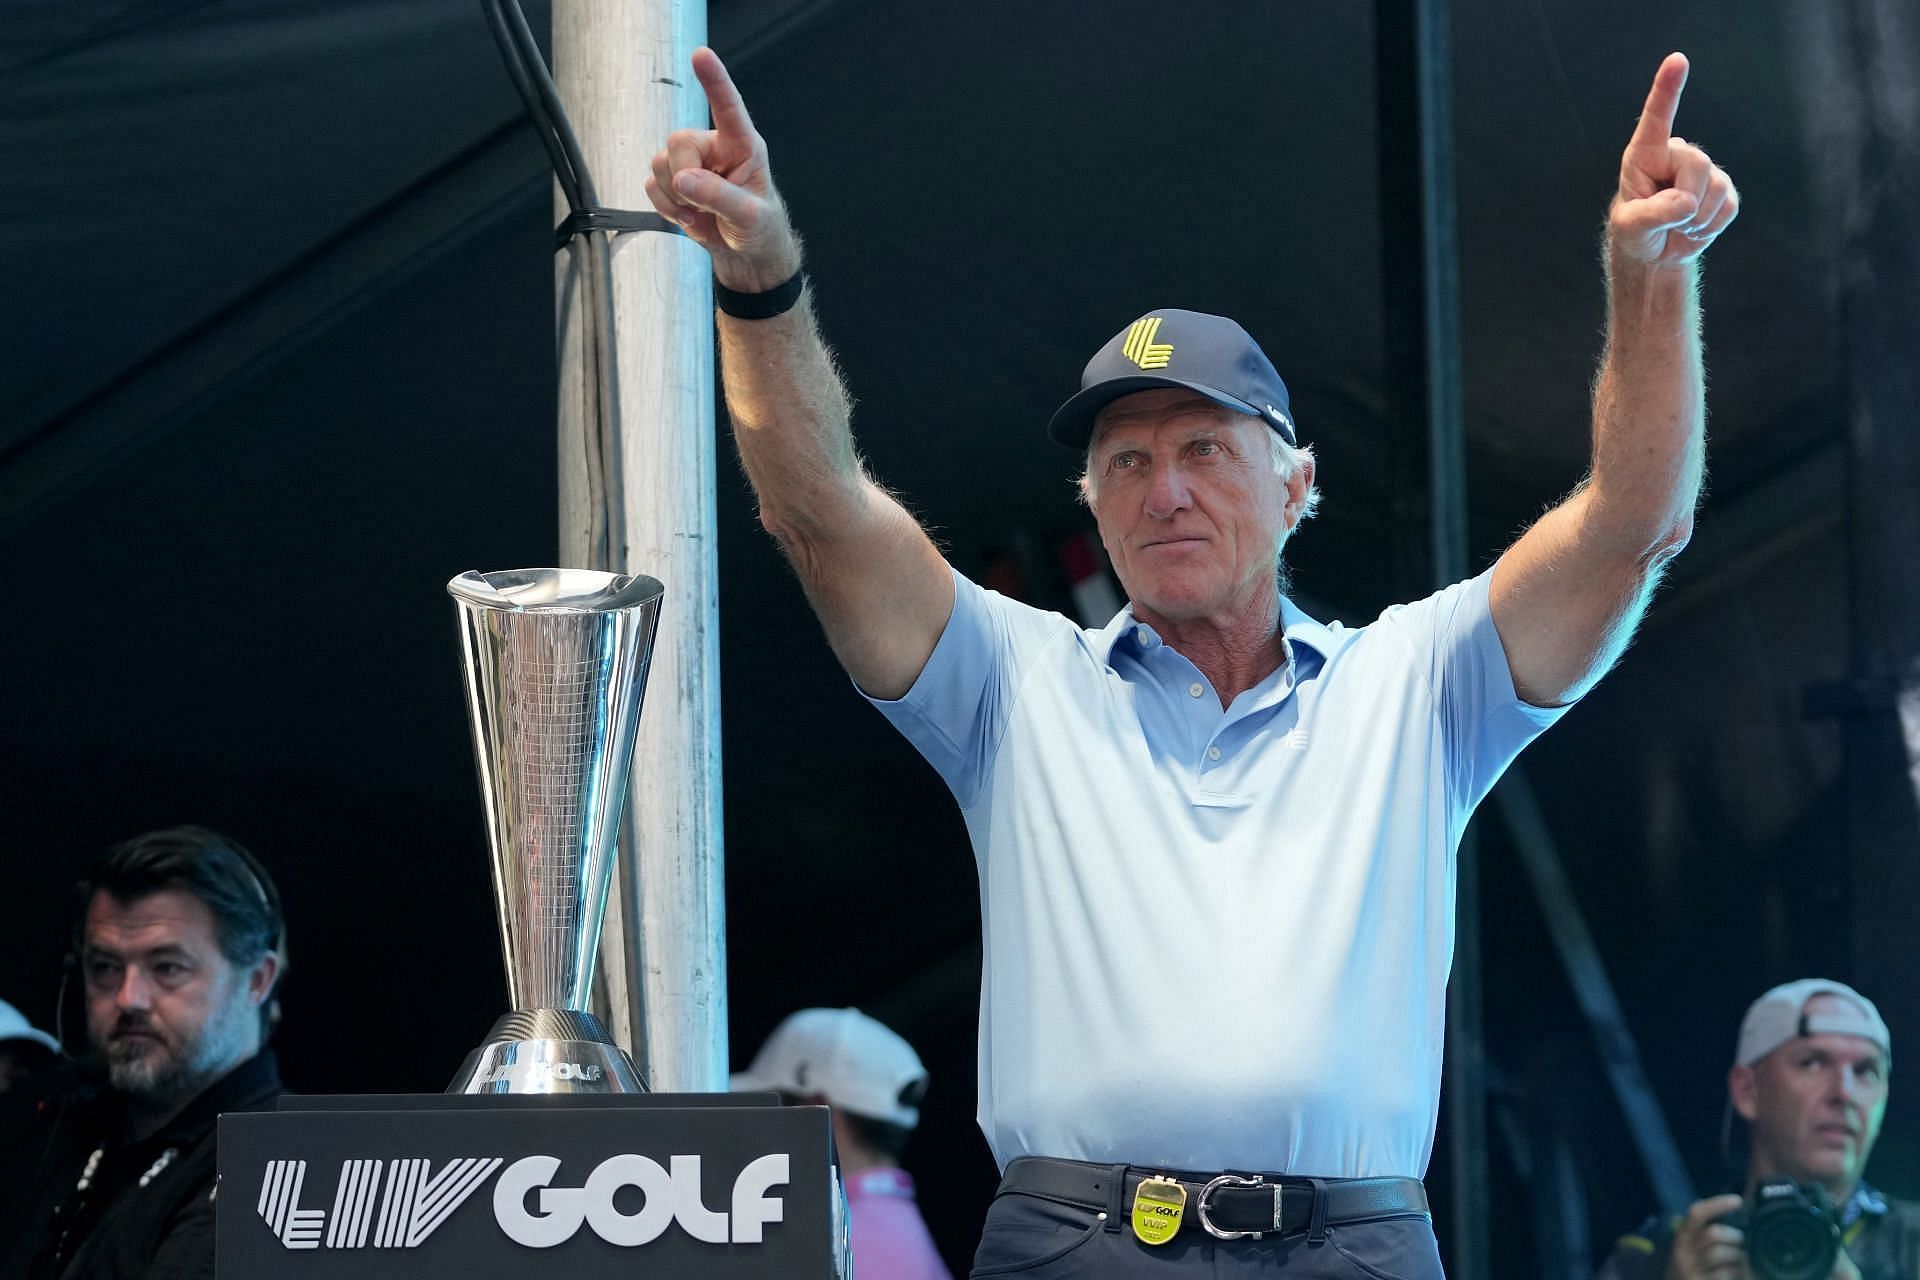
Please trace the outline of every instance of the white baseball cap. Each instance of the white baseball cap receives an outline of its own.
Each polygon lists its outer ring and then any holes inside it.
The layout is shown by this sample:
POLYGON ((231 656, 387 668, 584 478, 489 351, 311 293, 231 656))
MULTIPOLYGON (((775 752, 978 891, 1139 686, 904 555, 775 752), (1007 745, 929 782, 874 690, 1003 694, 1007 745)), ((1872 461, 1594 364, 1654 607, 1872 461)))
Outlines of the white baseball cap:
POLYGON ((911 1129, 919 1122, 918 1104, 926 1088, 927 1072, 918 1055, 905 1040, 878 1021, 854 1008, 809 1008, 790 1015, 770 1035, 746 1071, 730 1077, 733 1091, 773 1091, 802 1096, 822 1095, 830 1105, 860 1116, 911 1129))
POLYGON ((1735 1064, 1750 1067, 1783 1045, 1799 1037, 1824 1034, 1851 1035, 1871 1041, 1891 1059, 1889 1031, 1873 1003, 1845 983, 1821 979, 1804 979, 1779 985, 1763 994, 1749 1007, 1740 1027, 1735 1064), (1826 995, 1840 998, 1841 1006, 1810 1014, 1806 1007, 1815 997, 1826 995))
POLYGON ((55 1053, 60 1051, 59 1042, 51 1035, 32 1026, 25 1017, 10 1003, 0 999, 0 1042, 11 1041, 26 1041, 37 1044, 55 1053))

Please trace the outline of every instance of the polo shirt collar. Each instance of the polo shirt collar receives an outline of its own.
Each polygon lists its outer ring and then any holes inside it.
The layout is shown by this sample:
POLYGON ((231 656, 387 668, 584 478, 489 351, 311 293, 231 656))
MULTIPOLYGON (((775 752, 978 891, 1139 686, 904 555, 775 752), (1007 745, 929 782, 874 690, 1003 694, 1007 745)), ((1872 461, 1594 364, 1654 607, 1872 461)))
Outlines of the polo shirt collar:
POLYGON ((1841 1209, 1840 1218, 1842 1226, 1849 1226, 1861 1216, 1881 1217, 1888 1213, 1888 1204, 1882 1194, 1863 1180, 1856 1185, 1852 1195, 1841 1209))
MULTIPOLYGON (((1290 599, 1282 597, 1279 605, 1283 639, 1291 645, 1303 645, 1313 650, 1322 661, 1331 657, 1351 639, 1353 633, 1341 626, 1329 627, 1317 621, 1293 604, 1290 599)), ((1152 626, 1140 623, 1135 619, 1132 603, 1128 602, 1110 622, 1093 634, 1093 652, 1104 664, 1111 665, 1115 648, 1122 643, 1132 646, 1136 653, 1145 652, 1162 641, 1152 626)))
POLYGON ((1297 607, 1289 598, 1283 597, 1280 604, 1280 611, 1284 638, 1292 644, 1303 644, 1317 652, 1323 661, 1332 657, 1351 640, 1353 632, 1338 624, 1330 627, 1316 620, 1297 607))

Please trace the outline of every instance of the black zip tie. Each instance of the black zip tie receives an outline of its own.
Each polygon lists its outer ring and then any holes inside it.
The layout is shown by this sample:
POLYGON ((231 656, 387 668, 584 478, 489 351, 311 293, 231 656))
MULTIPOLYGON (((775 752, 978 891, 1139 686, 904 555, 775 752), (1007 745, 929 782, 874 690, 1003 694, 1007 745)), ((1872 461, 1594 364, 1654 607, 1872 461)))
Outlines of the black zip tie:
POLYGON ((598 231, 615 232, 651 231, 684 236, 684 229, 656 212, 588 208, 573 211, 559 223, 554 232, 556 251, 566 248, 574 238, 598 231))

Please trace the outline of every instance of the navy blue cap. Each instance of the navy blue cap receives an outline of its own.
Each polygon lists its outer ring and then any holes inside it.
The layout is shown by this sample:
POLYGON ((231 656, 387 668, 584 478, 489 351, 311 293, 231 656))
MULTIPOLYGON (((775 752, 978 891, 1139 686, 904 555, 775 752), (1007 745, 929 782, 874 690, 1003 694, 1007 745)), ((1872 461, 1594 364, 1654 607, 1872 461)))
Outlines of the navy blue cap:
POLYGON ((1261 418, 1290 445, 1298 445, 1287 389, 1269 360, 1246 330, 1229 318, 1175 309, 1162 309, 1144 315, 1114 337, 1089 361, 1083 372, 1080 391, 1059 407, 1048 425, 1048 435, 1055 442, 1081 451, 1087 447, 1099 411, 1114 400, 1138 391, 1169 387, 1190 389, 1234 411, 1261 418))

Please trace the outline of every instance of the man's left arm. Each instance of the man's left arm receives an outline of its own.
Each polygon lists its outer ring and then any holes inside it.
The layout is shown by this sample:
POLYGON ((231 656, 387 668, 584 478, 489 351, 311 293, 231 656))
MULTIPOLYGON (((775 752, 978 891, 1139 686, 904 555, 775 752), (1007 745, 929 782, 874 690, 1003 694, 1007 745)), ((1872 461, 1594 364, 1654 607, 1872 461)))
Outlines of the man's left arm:
POLYGON ((1698 260, 1739 211, 1731 179, 1702 150, 1671 133, 1689 67, 1683 55, 1672 54, 1662 63, 1623 159, 1618 192, 1609 210, 1605 249, 1608 291, 1607 344, 1593 392, 1592 466, 1588 478, 1574 493, 1536 522, 1496 563, 1489 604, 1518 695, 1536 706, 1560 705, 1581 697, 1617 660, 1626 647, 1665 565, 1687 543, 1704 472, 1704 382, 1699 335, 1698 260))

